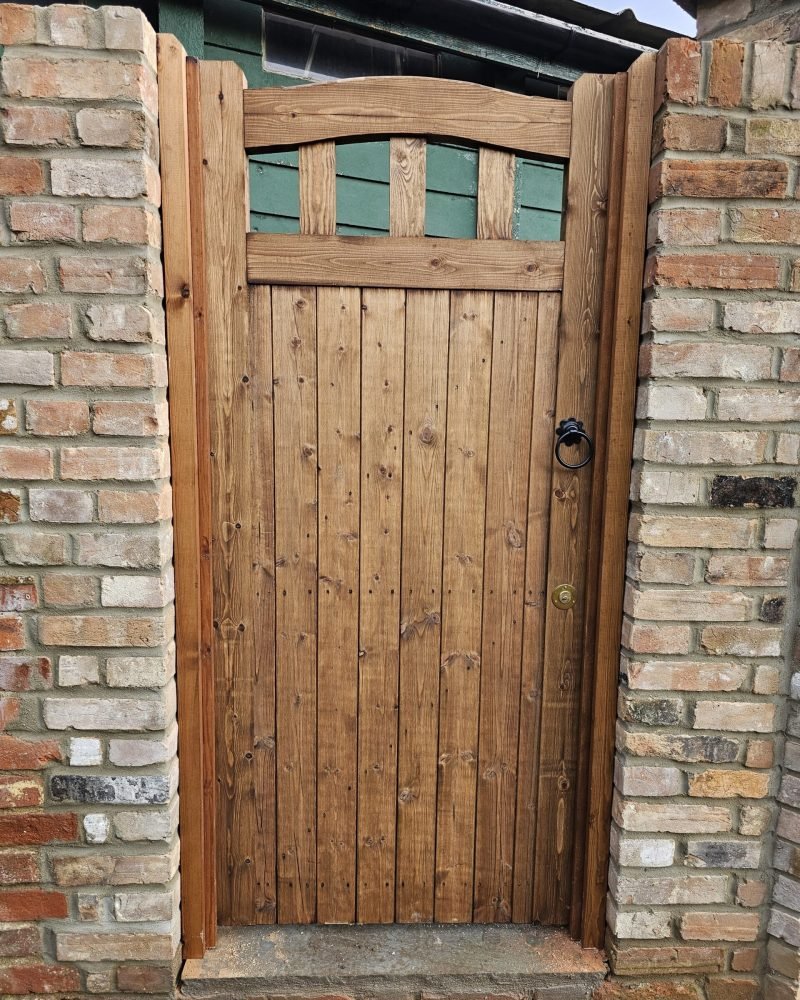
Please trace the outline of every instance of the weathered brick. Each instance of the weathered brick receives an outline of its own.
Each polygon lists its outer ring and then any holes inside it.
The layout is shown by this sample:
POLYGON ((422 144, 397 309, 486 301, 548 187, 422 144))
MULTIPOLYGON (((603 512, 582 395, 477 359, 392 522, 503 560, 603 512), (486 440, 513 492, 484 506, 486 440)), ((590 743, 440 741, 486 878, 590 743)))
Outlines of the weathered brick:
POLYGON ((719 152, 724 148, 727 130, 727 123, 724 117, 676 113, 667 113, 656 121, 654 128, 653 151, 657 153, 664 150, 694 152, 719 152))
POLYGON ((625 905, 667 905, 693 903, 704 904, 725 902, 727 896, 727 875, 677 875, 635 876, 619 875, 615 879, 612 868, 611 887, 612 894, 617 901, 625 905))
POLYGON ((72 325, 70 305, 66 303, 50 302, 31 302, 8 305, 3 312, 8 336, 13 339, 66 339, 72 337, 72 325))
POLYGON ((0 293, 17 294, 41 294, 45 290, 47 283, 39 261, 30 258, 2 256, 0 260, 0 293))
POLYGON ((689 795, 693 797, 716 798, 731 798, 735 797, 752 798, 764 798, 769 792, 769 775, 738 770, 709 770, 689 775, 689 795))
POLYGON ((62 478, 72 480, 105 480, 142 481, 162 478, 169 474, 168 454, 164 448, 134 447, 89 447, 63 448, 61 460, 62 478))
MULTIPOLYGON (((780 208, 730 207, 728 211, 731 238, 734 242, 768 244, 800 244, 800 214, 797 210, 780 208)), ((736 303, 737 306, 747 306, 752 304, 736 303)))
POLYGON ((783 156, 795 156, 800 155, 800 120, 785 118, 749 118, 746 124, 745 148, 748 153, 778 153, 783 156))
POLYGON ((745 766, 753 768, 771 768, 774 764, 774 745, 772 741, 768 740, 748 740, 745 762, 745 766))
MULTIPOLYGON (((135 256, 111 257, 96 257, 73 256, 60 258, 58 270, 61 287, 64 292, 143 295, 156 290, 151 282, 152 268, 146 258, 135 256)), ((128 361, 137 356, 127 356, 128 361)))
MULTIPOLYGON (((37 776, 0 775, 0 808, 5 809, 28 808, 34 808, 43 805, 43 787, 41 779, 37 776)), ((0 919, 14 919, 12 918, 4 918, 0 915, 0 919)))
MULTIPOLYGON (((657 468, 643 464, 634 468, 631 480, 631 500, 640 500, 645 503, 696 505, 700 501, 703 479, 699 472, 689 472, 673 468, 669 469, 657 468)), ((691 582, 690 578, 684 582, 691 582)))
POLYGON ((51 436, 76 436, 89 431, 89 409, 87 403, 76 400, 43 400, 29 400, 26 404, 26 426, 29 432, 36 435, 51 436))
POLYGON ((705 392, 700 386, 677 386, 648 383, 639 389, 637 404, 637 417, 642 419, 665 420, 671 421, 680 420, 701 420, 705 418, 708 402, 705 392))
POLYGON ((643 307, 643 332, 664 331, 705 332, 714 325, 714 301, 707 299, 667 297, 650 299, 646 301, 643 307))
POLYGON ((51 182, 53 194, 61 196, 78 197, 135 198, 148 195, 148 179, 145 164, 142 159, 123 160, 94 158, 56 158, 51 161, 51 182))
POLYGON ((164 618, 158 617, 127 618, 97 615, 93 616, 59 616, 41 615, 39 621, 39 639, 46 646, 75 646, 79 647, 110 646, 150 647, 162 645, 167 638, 164 618))
POLYGON ((794 389, 785 389, 749 387, 745 388, 721 388, 718 393, 718 419, 757 422, 788 422, 800 419, 800 394, 794 389))
POLYGON ((772 665, 762 664, 755 668, 753 679, 753 691, 757 694, 775 694, 779 692, 781 685, 781 674, 778 668, 772 665))
POLYGON ((773 732, 775 720, 775 704, 763 702, 729 702, 702 700, 697 703, 695 710, 694 728, 703 729, 722 730, 732 732, 773 732))
POLYGON ((686 940, 729 941, 753 941, 757 939, 759 928, 759 914, 730 912, 694 912, 684 914, 680 926, 681 936, 686 940))
POLYGON ((177 730, 174 726, 169 734, 161 739, 110 739, 109 744, 109 759, 112 764, 124 767, 140 767, 167 762, 173 758, 177 750, 177 730))
POLYGON ((780 261, 777 257, 755 254, 740 255, 721 252, 713 253, 709 252, 702 254, 673 254, 661 253, 653 255, 648 259, 645 270, 646 285, 674 288, 741 290, 777 289, 780 285, 780 261))
POLYGON ((68 914, 66 896, 61 892, 36 889, 24 889, 22 890, 7 890, 0 893, 0 920, 12 922, 16 921, 39 920, 54 918, 65 918, 68 914))
POLYGON ((74 207, 53 202, 29 202, 13 201, 9 209, 9 225, 17 240, 23 242, 70 242, 77 240, 77 215, 74 207))
POLYGON ((44 717, 47 728, 60 730, 65 729, 117 731, 143 731, 164 729, 168 720, 169 708, 162 699, 148 700, 141 698, 119 698, 112 700, 80 698, 59 699, 50 697, 44 701, 44 717))
POLYGON ((164 339, 163 326, 145 306, 140 304, 118 304, 92 305, 86 311, 86 333, 90 339, 98 341, 138 343, 163 343, 164 339))
POLYGON ((623 646, 635 653, 652 654, 688 653, 691 645, 691 630, 688 626, 680 625, 666 625, 650 623, 634 623, 627 617, 623 619, 622 640, 623 646))
POLYGON ((786 518, 774 518, 767 521, 765 528, 765 536, 764 543, 766 548, 781 549, 788 549, 792 548, 798 521, 786 518))
POLYGON ((0 650, 5 651, 14 651, 24 649, 27 644, 23 619, 18 615, 4 614, 0 614, 0 650))
POLYGON ((666 945, 660 947, 630 946, 623 947, 615 946, 611 959, 613 971, 620 975, 628 975, 639 974, 649 976, 665 972, 676 974, 717 972, 724 967, 725 951, 721 948, 666 945))
POLYGON ((27 480, 41 480, 53 478, 53 459, 51 449, 46 447, 0 446, 0 478, 27 480))
POLYGON ((615 785, 623 796, 661 797, 679 795, 683 792, 683 776, 679 769, 667 766, 624 765, 618 760, 615 767, 615 785))
POLYGON ((779 656, 783 629, 740 625, 714 625, 704 628, 701 634, 701 643, 704 649, 714 654, 744 656, 779 656))
POLYGON ((757 841, 726 840, 717 839, 710 841, 702 841, 692 840, 687 847, 685 863, 692 867, 751 869, 757 869, 761 863, 762 845, 757 841))
POLYGON ((69 764, 74 767, 87 767, 101 765, 103 758, 102 744, 100 740, 92 737, 74 737, 69 740, 69 764))
POLYGON ((104 607, 150 608, 163 608, 174 598, 174 591, 171 574, 163 576, 138 576, 124 575, 103 577, 101 581, 101 602, 104 607))
POLYGON ((168 488, 158 492, 101 490, 98 494, 98 513, 101 522, 118 524, 155 523, 169 517, 171 513, 171 497, 168 488))
POLYGON ((35 8, 27 4, 5 3, 0 6, 0 45, 8 46, 13 45, 21 45, 34 42, 36 37, 36 31, 35 8))
POLYGON ((734 378, 749 380, 770 378, 771 372, 771 349, 755 345, 729 345, 706 343, 680 343, 644 344, 640 354, 640 375, 653 377, 734 378))
POLYGON ((32 146, 66 146, 71 144, 71 127, 69 110, 63 108, 38 106, 34 107, 19 106, 0 109, 0 122, 5 143, 9 145, 32 146))
POLYGON ((91 495, 79 490, 46 490, 29 490, 29 504, 31 520, 58 523, 87 523, 93 521, 93 501, 91 495))
POLYGON ((3 62, 3 76, 7 94, 12 97, 35 98, 57 98, 81 100, 121 100, 140 101, 152 110, 155 102, 155 87, 150 71, 142 65, 124 62, 116 58, 76 58, 64 56, 36 58, 26 54, 6 53, 3 62))
POLYGON ((106 435, 147 437, 165 435, 168 429, 168 415, 166 401, 154 403, 148 402, 102 401, 94 404, 92 427, 95 434, 106 435))
POLYGON ((20 565, 62 565, 67 561, 66 540, 61 534, 32 531, 26 531, 25 533, 9 535, 0 538, 0 550, 8 563, 20 565))
POLYGON ((714 477, 711 488, 710 503, 712 507, 746 508, 785 508, 794 506, 794 494, 797 487, 797 480, 793 477, 774 477, 758 476, 752 477, 719 475, 714 477))
POLYGON ((660 726, 673 726, 680 723, 683 713, 683 702, 676 698, 650 698, 646 699, 627 696, 621 693, 619 700, 619 715, 621 719, 638 723, 643 725, 660 726))
POLYGON ((157 775, 149 776, 93 776, 69 774, 57 774, 50 777, 50 795, 55 802, 97 803, 119 804, 123 803, 153 805, 168 803, 171 795, 170 780, 168 776, 157 775))
POLYGON ((45 690, 52 687, 52 668, 50 658, 30 653, 29 654, 0 656, 0 690, 7 691, 26 691, 45 690))
POLYGON ((0 854, 0 882, 4 885, 31 883, 38 883, 41 879, 38 851, 30 850, 2 850, 0 854))
POLYGON ((646 620, 720 621, 747 621, 753 618, 752 598, 742 593, 732 593, 706 589, 692 590, 680 589, 637 590, 630 586, 626 590, 625 611, 634 617, 646 620))
POLYGON ((771 586, 788 584, 789 560, 785 557, 752 554, 742 555, 714 554, 709 559, 705 575, 706 582, 730 585, 757 586, 771 586))
POLYGON ((744 47, 741 43, 727 39, 716 39, 709 49, 711 53, 707 94, 707 103, 712 106, 730 108, 737 107, 741 102, 742 96, 744 47))
POLYGON ((117 986, 122 992, 145 993, 166 993, 170 992, 174 983, 174 976, 170 967, 138 963, 134 965, 120 965, 117 970, 117 986))
POLYGON ((77 968, 70 966, 60 966, 52 964, 26 964, 7 965, 0 970, 0 990, 5 994, 51 994, 63 991, 73 992, 80 989, 80 975, 77 968))
POLYGON ((36 195, 44 192, 44 176, 42 168, 42 161, 28 157, 18 156, 0 156, 0 195, 36 195))
POLYGON ((147 245, 156 247, 160 245, 160 227, 158 217, 143 207, 135 206, 116 206, 100 205, 85 208, 82 213, 83 237, 86 242, 106 242, 130 245, 147 245))
POLYGON ((680 833, 726 832, 730 830, 731 818, 729 809, 721 806, 709 806, 696 804, 644 802, 626 802, 615 799, 613 811, 615 820, 623 829, 635 832, 680 833))
POLYGON ((640 940, 666 938, 671 936, 671 917, 668 911, 641 910, 629 911, 619 911, 613 903, 609 902, 607 913, 607 922, 609 930, 619 939, 631 938, 640 940))
POLYGON ((678 552, 674 553, 648 549, 631 548, 627 564, 628 579, 646 582, 690 584, 694 581, 696 558, 693 553, 678 552))
POLYGON ((708 515, 692 517, 684 516, 668 516, 644 514, 631 517, 630 539, 650 545, 670 547, 737 548, 748 549, 754 546, 758 524, 756 520, 708 515))
POLYGON ((63 353, 61 369, 63 385, 72 386, 149 388, 166 386, 166 374, 165 363, 162 357, 145 354, 121 354, 102 352, 76 352, 63 353))
POLYGON ((650 180, 650 201, 665 197, 732 199, 753 197, 770 198, 784 198, 787 194, 789 179, 788 166, 785 162, 765 160, 662 160, 652 168, 650 180))
POLYGON ((56 884, 62 886, 101 885, 164 884, 176 874, 178 863, 178 853, 174 848, 170 853, 123 855, 111 855, 83 852, 79 854, 53 857, 51 863, 56 884))
POLYGON ((47 573, 42 579, 44 603, 49 607, 72 608, 87 608, 96 606, 96 583, 93 577, 74 574, 67 574, 47 573))
POLYGON ((49 351, 39 350, 15 350, 4 348, 3 353, 3 366, 0 372, 0 383, 21 384, 35 386, 49 386, 54 384, 54 363, 53 356, 49 351))
POLYGON ((780 106, 784 102, 786 66, 789 61, 791 51, 787 45, 779 41, 756 41, 752 47, 752 66, 750 107, 754 109, 768 109, 780 106))
POLYGON ((667 101, 690 105, 694 105, 698 102, 701 62, 701 48, 698 42, 685 38, 670 38, 660 50, 657 58, 656 81, 656 94, 655 109, 667 101))
POLYGON ((721 218, 719 210, 674 208, 651 211, 648 224, 648 245, 703 246, 712 246, 718 243, 721 237, 721 218))
POLYGON ((79 565, 151 569, 160 568, 170 555, 165 539, 159 535, 148 535, 124 532, 112 532, 107 530, 96 534, 82 534, 76 537, 76 551, 75 562, 79 565))
POLYGON ((0 957, 7 958, 16 958, 42 954, 40 931, 37 927, 30 925, 10 927, 0 930, 0 957))
POLYGON ((148 960, 171 959, 175 953, 177 943, 170 934, 150 932, 122 933, 117 930, 113 933, 103 932, 89 933, 68 932, 64 931, 56 932, 56 954, 59 961, 104 961, 144 959, 148 960))
POLYGON ((94 42, 97 33, 95 29, 97 18, 96 12, 89 7, 65 4, 53 4, 48 10, 49 17, 50 39, 51 43, 56 46, 82 48, 98 47, 94 42))
POLYGON ((0 845, 21 846, 75 841, 77 837, 77 816, 72 813, 12 813, 0 815, 0 845))
POLYGON ((791 348, 783 349, 780 376, 781 382, 800 382, 800 349, 791 348))
POLYGON ((5 436, 15 435, 19 429, 19 422, 17 414, 16 399, 0 398, 0 434, 5 436))
POLYGON ((60 687, 84 686, 90 684, 96 684, 100 682, 99 661, 96 656, 76 655, 61 655, 58 661, 58 681, 60 687))
POLYGON ((761 837, 772 824, 771 812, 768 808, 761 806, 757 806, 743 805, 740 810, 739 833, 745 836, 752 836, 761 837))
POLYGON ((719 691, 734 691, 742 687, 745 677, 745 669, 741 664, 709 661, 666 661, 627 662, 625 669, 628 684, 631 688, 641 690, 719 691))
POLYGON ((654 757, 663 757, 681 762, 695 763, 700 762, 723 763, 735 761, 739 754, 739 743, 735 740, 720 736, 702 736, 640 732, 624 732, 621 736, 620 747, 635 756, 654 757))

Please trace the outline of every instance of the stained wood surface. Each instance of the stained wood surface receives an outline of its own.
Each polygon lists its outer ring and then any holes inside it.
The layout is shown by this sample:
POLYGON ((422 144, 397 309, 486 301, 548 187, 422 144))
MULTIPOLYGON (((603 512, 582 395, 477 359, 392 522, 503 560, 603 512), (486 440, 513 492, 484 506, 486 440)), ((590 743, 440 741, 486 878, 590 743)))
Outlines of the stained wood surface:
POLYGON ((397 137, 390 140, 390 232, 391 236, 421 237, 425 235, 426 177, 426 143, 424 139, 409 137, 397 137))
POLYGON ((520 683, 531 422, 538 296, 497 292, 495 299, 488 453, 480 704, 478 779, 475 850, 474 919, 480 923, 510 922, 512 910, 520 683))
POLYGON ((435 913, 436 922, 471 922, 472 918, 480 681, 488 429, 492 356, 493 294, 486 292, 452 292, 451 299, 443 556, 441 665, 439 721, 435 913))
POLYGON ((319 142, 299 147, 299 193, 300 231, 305 234, 316 235, 336 235, 336 177, 335 146, 334 142, 319 142))
POLYGON ((395 915, 395 871, 397 772, 401 538, 403 450, 403 391, 405 360, 405 293, 393 289, 362 291, 362 381, 360 627, 357 868, 358 876, 357 920, 364 923, 391 923, 395 915))
POLYGON ((620 641, 625 565, 628 497, 632 449, 647 209, 647 186, 652 125, 651 100, 655 83, 655 56, 648 53, 637 60, 628 72, 625 151, 620 204, 619 238, 620 248, 614 317, 614 344, 609 400, 607 436, 606 489, 598 586, 599 599, 596 646, 596 677, 590 761, 585 874, 586 891, 582 925, 582 940, 586 946, 600 947, 604 936, 604 905, 609 839, 618 654, 620 641))
POLYGON ((353 923, 356 911, 356 844, 359 610, 360 448, 361 415, 360 340, 361 302, 358 288, 322 289, 317 290, 318 456, 318 514, 319 536, 318 627, 317 897, 319 923, 353 923))
POLYGON ((341 285, 388 288, 550 290, 560 290, 563 277, 564 245, 558 242, 544 243, 510 240, 489 245, 473 240, 391 237, 312 236, 284 234, 249 233, 247 238, 248 280, 253 283, 341 285))
MULTIPOLYGON (((572 583, 578 591, 576 605, 567 612, 547 604, 545 631, 545 670, 542 693, 533 920, 558 924, 568 922, 572 890, 573 830, 576 819, 576 793, 579 736, 575 722, 579 714, 585 584, 592 473, 590 465, 574 472, 554 465, 549 528, 548 596, 557 584, 572 583)), ((585 421, 590 434, 598 433, 590 423, 594 414, 597 351, 602 293, 613 88, 613 77, 586 76, 572 87, 573 129, 565 227, 566 258, 559 335, 559 360, 555 421, 574 416, 585 421)))
MULTIPOLYGON (((211 442, 214 605, 215 626, 213 653, 217 695, 217 878, 220 923, 268 923, 275 920, 275 783, 274 672, 274 565, 272 495, 262 484, 272 481, 271 452, 271 367, 267 353, 270 335, 250 336, 250 304, 246 281, 247 165, 243 151, 241 94, 245 81, 239 68, 229 62, 200 64, 200 108, 203 127, 203 221, 205 238, 209 375, 209 402, 211 442)), ((254 302, 255 311, 266 323, 263 297, 254 302)))
POLYGON ((168 371, 170 383, 170 441, 173 476, 174 552, 176 604, 176 653, 179 666, 178 700, 180 752, 184 764, 181 774, 180 822, 186 838, 198 847, 184 859, 182 883, 182 923, 184 958, 203 957, 206 937, 206 911, 209 875, 205 870, 207 829, 212 819, 207 810, 203 725, 206 711, 201 651, 202 621, 200 514, 201 479, 195 418, 198 407, 195 379, 195 345, 191 208, 189 200, 189 129, 187 113, 186 56, 175 36, 161 34, 158 41, 159 107, 162 183, 166 200, 162 216, 165 257, 165 299, 168 371))
POLYGON ((479 170, 477 208, 477 235, 479 239, 508 240, 513 239, 514 189, 515 185, 515 155, 501 151, 482 147, 479 157, 479 170))
POLYGON ((448 137, 538 155, 567 158, 570 149, 571 107, 564 101, 519 95, 468 82, 414 77, 370 77, 295 87, 252 90, 245 93, 245 144, 248 149, 298 145, 323 140, 370 135, 396 135, 448 137))

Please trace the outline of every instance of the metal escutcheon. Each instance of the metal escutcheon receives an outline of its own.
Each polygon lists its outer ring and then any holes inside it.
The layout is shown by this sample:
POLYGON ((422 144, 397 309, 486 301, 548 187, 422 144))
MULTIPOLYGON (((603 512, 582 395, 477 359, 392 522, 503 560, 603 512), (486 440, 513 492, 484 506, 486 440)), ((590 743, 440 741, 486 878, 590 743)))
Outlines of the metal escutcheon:
POLYGON ((575 587, 569 584, 561 584, 554 588, 551 595, 551 599, 554 606, 562 610, 567 610, 573 607, 576 603, 577 593, 575 587))

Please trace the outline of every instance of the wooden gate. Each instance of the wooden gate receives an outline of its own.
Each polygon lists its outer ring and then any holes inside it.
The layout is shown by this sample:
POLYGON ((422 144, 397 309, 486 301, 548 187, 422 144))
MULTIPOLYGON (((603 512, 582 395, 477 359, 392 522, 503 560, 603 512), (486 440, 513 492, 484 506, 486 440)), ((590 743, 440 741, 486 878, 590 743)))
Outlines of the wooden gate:
MULTIPOLYGON (((654 61, 645 56, 629 75, 582 77, 565 103, 446 81, 381 78, 242 93, 242 72, 232 63, 189 64, 187 146, 193 284, 172 289, 194 305, 193 422, 172 435, 195 435, 198 468, 175 491, 197 494, 198 617, 204 618, 202 539, 210 533, 213 628, 193 674, 182 681, 181 711, 200 719, 181 743, 201 750, 190 771, 206 858, 215 853, 217 911, 221 923, 537 922, 566 925, 596 944, 601 927, 610 788, 612 673, 595 671, 596 623, 604 613, 619 614, 620 579, 609 581, 610 604, 598 612, 598 581, 607 560, 617 572, 624 543, 607 501, 625 512, 654 61), (336 140, 390 135, 390 236, 368 238, 336 236, 336 140), (432 136, 471 142, 480 147, 476 239, 425 238, 425 139, 432 136), (247 233, 247 150, 300 148, 300 234, 247 233), (512 238, 516 154, 563 160, 569 166, 563 242, 533 243, 512 238), (569 417, 583 421, 594 444, 594 462, 567 469, 555 457, 558 424, 569 417), (622 491, 607 479, 620 455, 622 491), (627 225, 632 262, 619 252, 627 225), (209 652, 213 654, 214 692, 208 686, 209 652), (214 715, 216 764, 208 745, 214 715)), ((213 881, 190 862, 188 872, 204 899, 197 932, 212 936, 213 881)), ((562 442, 561 458, 576 466, 591 454, 580 434, 562 442)), ((171 384, 173 420, 185 421, 171 384)))

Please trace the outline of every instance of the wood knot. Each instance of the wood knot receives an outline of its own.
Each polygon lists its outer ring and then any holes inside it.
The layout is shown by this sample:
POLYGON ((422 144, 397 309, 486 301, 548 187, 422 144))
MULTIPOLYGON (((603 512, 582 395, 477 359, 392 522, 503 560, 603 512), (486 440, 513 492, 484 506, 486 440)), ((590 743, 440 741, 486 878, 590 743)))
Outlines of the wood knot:
POLYGON ((429 423, 425 423, 420 429, 418 434, 420 442, 425 445, 430 445, 436 440, 436 432, 433 426, 429 423))

